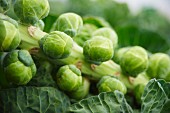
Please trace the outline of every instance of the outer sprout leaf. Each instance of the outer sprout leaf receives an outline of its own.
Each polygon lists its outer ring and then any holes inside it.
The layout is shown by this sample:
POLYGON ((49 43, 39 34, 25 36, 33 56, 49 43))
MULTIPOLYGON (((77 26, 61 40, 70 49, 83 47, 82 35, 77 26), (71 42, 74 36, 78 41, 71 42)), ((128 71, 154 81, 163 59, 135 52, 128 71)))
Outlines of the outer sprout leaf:
POLYGON ((144 90, 144 92, 141 98, 142 102, 142 104, 141 113, 152 113, 150 112, 156 113, 160 113, 164 105, 168 98, 163 88, 163 87, 166 82, 163 80, 161 80, 151 79, 147 85, 146 86, 144 90))
POLYGON ((132 109, 126 101, 126 99, 124 97, 123 93, 120 92, 116 90, 117 91, 111 92, 105 92, 101 93, 97 96, 93 96, 82 100, 81 101, 70 106, 69 111, 72 112, 77 113, 75 112, 80 113, 121 113, 119 112, 124 113, 133 113, 133 110, 132 109))
POLYGON ((66 111, 66 109, 70 104, 68 97, 66 96, 58 90, 54 88, 50 87, 18 87, 20 88, 16 88, 3 90, 0 91, 0 108, 2 108, 3 112, 4 113, 65 113, 66 111))

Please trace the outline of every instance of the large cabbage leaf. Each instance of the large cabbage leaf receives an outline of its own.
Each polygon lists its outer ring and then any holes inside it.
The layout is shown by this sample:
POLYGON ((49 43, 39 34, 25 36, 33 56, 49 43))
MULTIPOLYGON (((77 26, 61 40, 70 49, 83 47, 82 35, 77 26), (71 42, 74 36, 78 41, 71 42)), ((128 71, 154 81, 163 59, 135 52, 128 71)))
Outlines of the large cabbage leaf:
POLYGON ((170 82, 163 84, 163 87, 166 94, 168 98, 166 101, 166 102, 163 107, 161 111, 161 113, 169 113, 170 109, 170 82))
POLYGON ((169 97, 170 91, 170 83, 167 83, 163 80, 161 80, 151 79, 147 85, 146 86, 144 90, 144 92, 141 98, 142 102, 141 113, 168 113, 170 109, 170 101, 169 99, 170 95, 169 97))
POLYGON ((160 13, 161 12, 157 10, 150 7, 151 8, 144 8, 136 15, 135 20, 137 21, 135 21, 140 27, 154 31, 167 35, 170 35, 169 28, 170 30, 170 19, 167 18, 164 14, 160 13))
POLYGON ((14 88, 2 90, 0 92, 0 107, 2 112, 0 113, 65 113, 67 109, 70 104, 70 102, 68 98, 65 94, 54 88, 50 87, 20 87, 18 88, 14 88))
POLYGON ((116 31, 118 35, 119 39, 119 45, 120 47, 133 46, 137 46, 135 45, 141 46, 150 51, 151 52, 155 53, 156 52, 167 52, 169 49, 170 48, 169 43, 165 38, 165 37, 161 35, 157 32, 152 31, 147 29, 144 29, 139 26, 138 25, 131 22, 127 22, 126 24, 122 24, 122 25, 116 27, 116 31))
POLYGON ((105 92, 101 93, 97 96, 93 96, 82 100, 79 102, 72 105, 71 106, 69 109, 70 112, 79 113, 133 113, 133 110, 132 109, 126 101, 126 99, 124 97, 123 93, 120 92, 116 90, 117 91, 111 92, 105 92))

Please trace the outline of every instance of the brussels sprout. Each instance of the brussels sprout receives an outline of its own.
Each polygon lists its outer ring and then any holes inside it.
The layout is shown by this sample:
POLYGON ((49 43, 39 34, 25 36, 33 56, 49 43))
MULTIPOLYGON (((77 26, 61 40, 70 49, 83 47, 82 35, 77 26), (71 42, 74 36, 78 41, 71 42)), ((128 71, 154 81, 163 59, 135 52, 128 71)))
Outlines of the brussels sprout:
POLYGON ((102 27, 104 28, 100 28, 96 30, 93 34, 93 36, 103 36, 111 40, 113 44, 113 47, 116 47, 118 43, 118 37, 116 33, 113 29, 106 27, 102 27))
POLYGON ((109 92, 113 91, 118 90, 125 94, 126 94, 127 90, 126 86, 119 80, 112 76, 105 76, 103 77, 102 77, 98 83, 97 84, 97 85, 99 92, 109 92))
POLYGON ((56 82, 58 86, 60 89, 68 92, 77 90, 82 84, 82 80, 81 71, 74 65, 67 65, 60 67, 55 77, 56 82))
POLYGON ((120 64, 121 59, 124 54, 130 47, 122 47, 124 48, 120 48, 115 50, 113 60, 118 64, 120 64))
POLYGON ((61 15, 60 15, 54 24, 52 30, 56 30, 64 32, 70 36, 72 37, 76 36, 78 32, 79 32, 83 25, 83 21, 81 17, 78 15, 74 13, 65 13, 61 15))
POLYGON ((95 25, 91 24, 84 24, 81 30, 73 39, 78 45, 83 46, 85 41, 90 40, 88 39, 92 38, 92 34, 97 28, 95 25))
POLYGON ((41 39, 39 42, 40 47, 44 54, 49 57, 52 58, 64 58, 68 56, 71 52, 72 47, 73 45, 73 41, 71 37, 63 32, 58 31, 54 31, 46 35, 42 38, 41 39))
POLYGON ((129 75, 135 77, 140 73, 145 71, 148 67, 148 61, 149 63, 148 56, 148 55, 145 49, 139 46, 136 46, 132 47, 125 52, 121 59, 120 64, 122 70, 125 75, 129 75))
POLYGON ((16 15, 22 23, 29 24, 36 24, 34 23, 38 22, 38 20, 42 19, 48 15, 50 8, 48 1, 49 0, 16 0, 15 4, 14 5, 14 11, 16 15))
POLYGON ((13 23, 2 19, 1 21, 0 19, 0 29, 1 33, 0 34, 0 51, 10 51, 16 49, 19 45, 21 41, 20 34, 19 36, 19 31, 17 27, 17 25, 13 24, 13 23))
POLYGON ((82 81, 82 85, 76 90, 68 93, 69 96, 73 99, 80 100, 84 98, 88 95, 90 86, 90 81, 86 78, 83 77, 82 81))
POLYGON ((85 57, 87 60, 96 64, 98 64, 98 63, 106 61, 111 59, 113 56, 114 51, 113 50, 113 43, 111 42, 112 41, 102 36, 95 36, 93 37, 91 38, 93 39, 87 40, 84 44, 83 49, 83 53, 85 57))
POLYGON ((32 58, 28 51, 24 50, 14 50, 14 51, 7 53, 7 54, 4 59, 3 61, 3 65, 5 76, 8 81, 17 85, 24 85, 28 83, 35 74, 36 72, 36 67, 32 58))
POLYGON ((170 70, 170 58, 167 54, 163 53, 154 53, 156 54, 152 54, 149 58, 149 64, 148 68, 146 72, 149 77, 154 78, 166 79, 168 75, 168 73, 170 70))
POLYGON ((143 72, 139 74, 138 74, 136 78, 135 79, 134 77, 132 82, 134 83, 132 83, 134 87, 138 85, 138 84, 142 84, 146 85, 149 81, 150 79, 146 73, 146 71, 143 72))

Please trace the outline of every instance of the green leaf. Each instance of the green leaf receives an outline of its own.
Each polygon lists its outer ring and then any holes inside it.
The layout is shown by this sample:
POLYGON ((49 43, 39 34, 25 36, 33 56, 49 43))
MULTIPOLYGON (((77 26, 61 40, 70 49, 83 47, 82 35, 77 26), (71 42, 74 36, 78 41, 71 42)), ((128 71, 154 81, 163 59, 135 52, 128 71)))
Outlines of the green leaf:
POLYGON ((160 13, 160 11, 156 9, 150 7, 146 7, 144 8, 136 15, 135 20, 136 20, 135 23, 136 21, 139 25, 140 26, 143 28, 159 32, 160 34, 160 32, 164 34, 169 35, 170 23, 170 21, 164 14, 160 13))
POLYGON ((163 80, 161 80, 151 79, 147 85, 146 86, 144 90, 144 92, 141 98, 142 102, 141 113, 160 113, 164 105, 168 99, 168 98, 163 88, 164 84, 165 84, 167 83, 163 80))
POLYGON ((168 42, 165 38, 165 37, 161 35, 157 32, 152 31, 147 29, 144 29, 139 26, 138 25, 131 22, 128 22, 125 24, 120 25, 115 28, 117 35, 118 33, 119 41, 119 45, 120 47, 133 46, 137 46, 135 45, 141 46, 150 51, 151 52, 167 52, 170 47, 168 42))
POLYGON ((170 99, 168 99, 164 105, 160 113, 169 113, 170 109, 170 99))
POLYGON ((20 88, 15 88, 3 90, 0 91, 0 107, 3 112, 4 113, 65 113, 67 108, 70 104, 70 102, 68 98, 65 94, 54 88, 50 87, 18 87, 20 88))
POLYGON ((164 89, 166 94, 168 98, 161 111, 161 113, 169 113, 170 109, 170 82, 163 84, 164 89))
POLYGON ((77 113, 75 112, 80 113, 121 113, 119 112, 124 113, 133 113, 133 110, 132 109, 126 101, 126 99, 124 97, 123 93, 120 92, 116 90, 117 91, 111 92, 105 92, 101 93, 97 96, 93 96, 82 100, 81 101, 70 106, 69 111, 72 112, 77 113))

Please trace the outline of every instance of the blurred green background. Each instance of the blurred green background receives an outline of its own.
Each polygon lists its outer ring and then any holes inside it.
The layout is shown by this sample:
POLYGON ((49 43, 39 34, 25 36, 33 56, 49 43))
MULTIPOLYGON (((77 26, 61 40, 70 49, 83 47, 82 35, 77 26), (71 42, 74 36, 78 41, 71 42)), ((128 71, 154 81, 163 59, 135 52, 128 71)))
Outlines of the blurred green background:
POLYGON ((114 0, 49 0, 50 6, 51 6, 50 15, 43 20, 45 23, 45 27, 44 31, 49 32, 53 24, 59 15, 66 12, 74 12, 80 15, 84 18, 89 17, 94 17, 94 18, 98 17, 102 18, 109 23, 112 28, 117 32, 119 40, 119 47, 131 46, 138 45, 143 47, 151 52, 155 53, 156 52, 164 52, 170 54, 170 19, 158 10, 153 7, 144 7, 137 12, 125 2, 118 2, 114 0))

